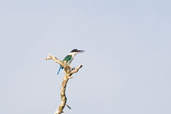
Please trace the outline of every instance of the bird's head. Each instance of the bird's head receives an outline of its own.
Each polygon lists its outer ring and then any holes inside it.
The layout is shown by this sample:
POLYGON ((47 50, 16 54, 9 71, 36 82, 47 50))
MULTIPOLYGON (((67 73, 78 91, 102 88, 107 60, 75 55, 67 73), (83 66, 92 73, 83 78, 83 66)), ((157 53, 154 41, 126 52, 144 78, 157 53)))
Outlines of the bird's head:
POLYGON ((84 50, 73 49, 70 53, 73 55, 77 55, 76 54, 84 52, 84 50))
POLYGON ((70 52, 72 53, 73 52, 81 53, 85 51, 83 50, 74 49, 70 52))

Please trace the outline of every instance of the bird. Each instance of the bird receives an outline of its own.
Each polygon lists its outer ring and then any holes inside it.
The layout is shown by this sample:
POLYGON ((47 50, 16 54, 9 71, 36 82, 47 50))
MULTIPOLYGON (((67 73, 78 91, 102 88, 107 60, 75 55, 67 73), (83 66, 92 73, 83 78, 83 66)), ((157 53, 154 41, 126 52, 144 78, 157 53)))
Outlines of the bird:
MULTIPOLYGON (((83 50, 74 49, 72 50, 71 51, 63 60, 63 62, 65 62, 69 65, 70 65, 75 56, 79 53, 81 53, 85 51, 83 50)), ((60 65, 59 69, 57 73, 58 76, 59 74, 61 69, 62 69, 64 68, 60 65)))

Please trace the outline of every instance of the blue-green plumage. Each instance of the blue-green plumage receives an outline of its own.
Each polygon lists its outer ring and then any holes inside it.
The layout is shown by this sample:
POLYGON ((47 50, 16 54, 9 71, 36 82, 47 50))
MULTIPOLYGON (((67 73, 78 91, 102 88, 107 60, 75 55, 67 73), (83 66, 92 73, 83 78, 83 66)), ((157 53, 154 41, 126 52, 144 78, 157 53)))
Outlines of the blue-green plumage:
POLYGON ((64 68, 60 65, 59 69, 57 73, 58 76, 60 71, 60 70, 64 68))
MULTIPOLYGON (((67 64, 71 64, 72 61, 75 55, 80 52, 85 52, 82 50, 73 49, 63 60, 64 63, 66 61, 67 64)), ((57 73, 57 76, 62 68, 63 70, 63 68, 60 64, 60 67, 57 73)))
POLYGON ((72 55, 68 55, 63 59, 63 63, 65 60, 67 64, 68 62, 68 64, 71 63, 73 58, 72 55))
MULTIPOLYGON (((72 55, 68 55, 63 59, 63 63, 65 60, 67 64, 70 64, 72 61, 72 55)), ((57 73, 58 76, 60 71, 60 70, 64 68, 60 65, 59 69, 57 73)))

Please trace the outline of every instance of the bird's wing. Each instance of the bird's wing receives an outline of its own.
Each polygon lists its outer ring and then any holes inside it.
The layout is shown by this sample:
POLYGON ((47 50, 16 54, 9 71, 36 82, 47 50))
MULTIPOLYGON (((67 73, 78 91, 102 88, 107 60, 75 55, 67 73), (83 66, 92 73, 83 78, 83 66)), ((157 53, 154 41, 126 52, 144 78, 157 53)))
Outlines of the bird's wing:
POLYGON ((73 58, 72 57, 71 55, 68 55, 62 60, 68 62, 69 61, 73 58))

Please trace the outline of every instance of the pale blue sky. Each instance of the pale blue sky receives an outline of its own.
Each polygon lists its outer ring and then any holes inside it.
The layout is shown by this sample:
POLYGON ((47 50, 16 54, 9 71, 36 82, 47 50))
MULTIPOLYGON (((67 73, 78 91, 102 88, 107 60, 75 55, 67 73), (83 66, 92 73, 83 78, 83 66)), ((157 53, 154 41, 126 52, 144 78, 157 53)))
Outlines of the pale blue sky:
POLYGON ((0 103, 1 107, 0 114, 53 114, 56 110, 60 102, 59 92, 63 71, 57 76, 58 65, 52 61, 44 61, 49 52, 61 59, 70 52, 73 48, 84 49, 86 52, 77 56, 71 65, 75 66, 83 64, 83 68, 75 75, 73 79, 69 81, 67 89, 68 104, 72 107, 72 110, 65 109, 65 114, 155 114, 171 114, 171 82, 171 51, 171 31, 171 9, 169 0, 145 0, 141 1, 133 0, 86 0, 82 1, 78 0, 8 0, 4 1, 0 1, 0 40, 1 62, 0 66, 1 70, 0 74, 1 76, 1 92, 0 103))

